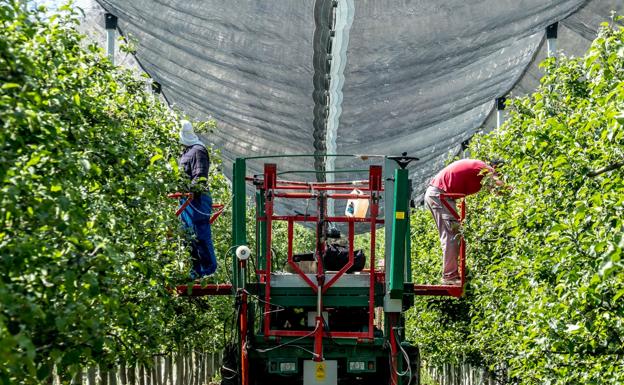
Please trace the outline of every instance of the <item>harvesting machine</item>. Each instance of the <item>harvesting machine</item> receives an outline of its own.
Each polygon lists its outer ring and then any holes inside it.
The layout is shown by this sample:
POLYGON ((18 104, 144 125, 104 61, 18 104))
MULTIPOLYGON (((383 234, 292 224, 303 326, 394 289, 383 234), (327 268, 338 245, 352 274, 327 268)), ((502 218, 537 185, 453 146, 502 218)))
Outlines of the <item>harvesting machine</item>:
MULTIPOLYGON (((237 315, 237 343, 225 353, 222 384, 253 385, 301 384, 306 385, 371 384, 418 384, 418 349, 405 340, 403 312, 412 305, 415 295, 461 296, 463 292, 465 248, 462 239, 460 261, 461 286, 417 285, 411 282, 410 233, 409 218, 411 187, 406 166, 414 159, 404 154, 400 156, 356 156, 367 161, 367 168, 358 172, 368 174, 366 179, 336 181, 336 176, 349 170, 321 171, 335 175, 312 182, 292 180, 297 171, 279 171, 273 157, 237 158, 233 167, 232 271, 230 284, 177 287, 180 295, 234 295, 237 315), (330 234, 338 228, 346 235, 346 257, 330 272, 327 250, 332 241, 330 234), (293 249, 296 223, 315 229, 314 250, 307 254, 293 249), (357 231, 370 231, 366 266, 355 269, 354 239, 357 231), (281 262, 276 260, 274 230, 275 222, 284 222, 287 230, 287 245, 279 245, 288 251, 281 262), (255 191, 255 228, 253 252, 248 248, 248 191, 255 191), (363 216, 346 212, 342 215, 335 215, 335 206, 345 207, 346 201, 368 203, 363 216), (247 161, 263 161, 263 173, 255 175, 247 175, 247 161), (384 226, 384 245, 378 245, 377 232, 384 226), (307 202, 305 213, 291 208, 304 206, 301 202, 307 202)), ((466 209, 462 202, 458 219, 462 221, 466 209)))

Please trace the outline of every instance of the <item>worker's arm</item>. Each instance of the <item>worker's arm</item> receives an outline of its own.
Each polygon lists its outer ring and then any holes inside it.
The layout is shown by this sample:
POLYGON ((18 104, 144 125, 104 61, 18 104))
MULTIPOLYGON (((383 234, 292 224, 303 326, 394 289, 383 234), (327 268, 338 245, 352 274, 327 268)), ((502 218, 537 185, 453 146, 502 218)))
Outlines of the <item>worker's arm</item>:
POLYGON ((483 173, 490 176, 490 177, 493 182, 492 184, 489 184, 491 190, 495 190, 498 195, 504 191, 509 191, 513 190, 513 187, 505 183, 501 178, 497 171, 493 168, 488 166, 487 168, 483 170, 483 173))
POLYGON ((493 173, 491 175, 494 182, 494 186, 496 187, 496 194, 500 194, 505 191, 512 191, 513 187, 512 186, 507 184, 501 179, 499 174, 494 170, 492 169, 493 173))

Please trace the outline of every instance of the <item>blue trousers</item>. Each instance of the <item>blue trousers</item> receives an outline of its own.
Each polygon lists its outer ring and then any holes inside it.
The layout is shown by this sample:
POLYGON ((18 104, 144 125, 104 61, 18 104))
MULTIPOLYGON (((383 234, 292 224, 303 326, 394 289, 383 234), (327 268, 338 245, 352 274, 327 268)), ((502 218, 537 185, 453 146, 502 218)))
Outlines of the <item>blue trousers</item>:
MULTIPOLYGON (((181 220, 191 239, 191 249, 192 271, 191 275, 193 278, 206 276, 214 273, 217 267, 217 262, 212 240, 210 220, 212 209, 212 200, 209 194, 203 193, 201 195, 196 193, 196 196, 180 215, 181 220)), ((187 199, 182 199, 180 203, 183 204, 187 199)))

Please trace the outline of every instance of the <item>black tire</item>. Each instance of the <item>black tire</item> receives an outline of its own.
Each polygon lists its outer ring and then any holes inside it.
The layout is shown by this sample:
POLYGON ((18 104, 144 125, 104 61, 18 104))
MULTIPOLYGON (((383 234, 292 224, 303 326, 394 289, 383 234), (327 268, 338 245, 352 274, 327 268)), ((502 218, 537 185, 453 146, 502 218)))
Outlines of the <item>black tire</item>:
POLYGON ((224 348, 222 365, 220 370, 221 376, 221 385, 240 385, 240 364, 238 358, 238 345, 231 343, 225 346, 224 348))

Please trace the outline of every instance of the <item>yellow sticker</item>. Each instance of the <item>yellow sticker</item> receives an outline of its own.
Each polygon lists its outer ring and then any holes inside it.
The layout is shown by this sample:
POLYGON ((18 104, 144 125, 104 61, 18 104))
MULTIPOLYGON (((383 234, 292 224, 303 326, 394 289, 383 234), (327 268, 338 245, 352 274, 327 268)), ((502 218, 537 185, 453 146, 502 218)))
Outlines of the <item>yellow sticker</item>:
POLYGON ((404 219, 405 217, 405 212, 403 212, 397 211, 396 214, 396 219, 404 219))
POLYGON ((323 362, 318 362, 320 363, 316 363, 316 367, 315 374, 316 380, 321 381, 325 379, 326 375, 326 364, 323 362))

